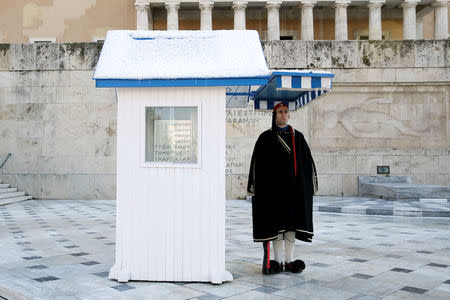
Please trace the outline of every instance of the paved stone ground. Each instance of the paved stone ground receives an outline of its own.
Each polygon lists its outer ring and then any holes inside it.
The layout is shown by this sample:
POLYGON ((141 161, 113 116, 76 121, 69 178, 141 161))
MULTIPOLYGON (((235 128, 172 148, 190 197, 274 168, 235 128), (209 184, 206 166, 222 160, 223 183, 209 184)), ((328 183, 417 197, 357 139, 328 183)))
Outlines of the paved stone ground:
POLYGON ((106 200, 87 201, 79 200, 33 200, 0 206, 0 297, 13 292, 35 299, 153 299, 158 298, 181 299, 290 299, 450 299, 450 218, 358 215, 322 212, 315 212, 315 236, 312 244, 297 242, 295 250, 296 257, 304 259, 308 268, 301 274, 284 273, 268 276, 261 275, 262 246, 251 241, 251 202, 239 200, 227 200, 226 239, 226 256, 227 268, 234 276, 234 281, 225 284, 132 282, 121 284, 107 278, 108 272, 114 261, 115 213, 114 201, 106 200))

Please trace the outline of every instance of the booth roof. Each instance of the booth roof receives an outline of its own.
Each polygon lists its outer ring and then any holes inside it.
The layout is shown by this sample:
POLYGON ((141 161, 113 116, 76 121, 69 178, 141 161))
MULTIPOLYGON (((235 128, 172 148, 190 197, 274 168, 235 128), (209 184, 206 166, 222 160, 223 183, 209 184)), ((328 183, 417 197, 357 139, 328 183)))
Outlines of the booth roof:
POLYGON ((259 37, 257 32, 248 30, 198 31, 109 31, 106 38, 94 75, 94 79, 99 80, 105 79, 148 80, 158 79, 231 78, 267 77, 271 74, 267 67, 259 37))

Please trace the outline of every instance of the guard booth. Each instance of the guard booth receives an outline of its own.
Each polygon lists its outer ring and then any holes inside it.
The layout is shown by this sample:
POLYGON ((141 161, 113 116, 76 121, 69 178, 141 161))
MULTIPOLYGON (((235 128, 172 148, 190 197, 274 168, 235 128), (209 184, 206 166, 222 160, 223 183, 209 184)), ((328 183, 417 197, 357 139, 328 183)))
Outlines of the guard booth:
MULTIPOLYGON (((289 98, 294 108, 310 101, 312 96, 317 97, 331 88, 331 77, 329 87, 311 88, 318 82, 310 77, 310 86, 295 72, 272 73, 267 67, 257 31, 109 31, 106 38, 94 75, 97 88, 116 88, 117 102, 117 195, 116 218, 116 261, 108 277, 125 283, 130 280, 202 282, 220 283, 233 280, 232 276, 225 268, 225 112, 226 104, 231 107, 247 106, 250 99, 254 99, 257 109, 270 109, 283 96, 289 98), (300 100, 299 93, 306 96, 300 100)), ((319 81, 327 81, 326 77, 319 77, 319 81)))

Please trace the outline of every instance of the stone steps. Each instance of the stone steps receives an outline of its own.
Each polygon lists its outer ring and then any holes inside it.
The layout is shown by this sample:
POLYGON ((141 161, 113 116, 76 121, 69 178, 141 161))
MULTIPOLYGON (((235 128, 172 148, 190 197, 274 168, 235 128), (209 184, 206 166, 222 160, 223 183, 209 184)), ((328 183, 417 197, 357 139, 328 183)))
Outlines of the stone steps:
POLYGON ((406 199, 419 199, 423 198, 440 199, 450 199, 450 186, 442 186, 422 184, 414 184, 409 177, 403 176, 382 177, 380 176, 368 176, 366 177, 358 177, 358 183, 359 195, 364 196, 375 197, 389 200, 406 199))
POLYGON ((0 199, 3 199, 13 197, 24 196, 25 194, 25 192, 22 192, 18 191, 16 192, 12 192, 0 193, 0 199))
POLYGON ((0 199, 0 205, 11 204, 9 203, 14 203, 18 202, 32 199, 32 196, 24 195, 25 196, 12 197, 0 199))
POLYGON ((0 180, 0 205, 3 205, 18 202, 27 200, 32 199, 32 196, 26 195, 26 193, 22 191, 18 191, 18 187, 12 187, 8 184, 4 183, 0 180))
POLYGON ((15 192, 19 189, 15 188, 10 187, 6 188, 0 188, 0 194, 5 193, 11 192, 15 192))

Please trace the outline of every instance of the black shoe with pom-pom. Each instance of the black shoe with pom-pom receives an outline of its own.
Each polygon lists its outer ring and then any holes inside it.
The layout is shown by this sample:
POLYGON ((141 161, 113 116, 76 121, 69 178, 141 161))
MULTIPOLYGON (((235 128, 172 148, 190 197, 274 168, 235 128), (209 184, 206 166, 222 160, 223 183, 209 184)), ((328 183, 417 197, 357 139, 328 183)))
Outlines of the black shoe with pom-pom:
POLYGON ((304 261, 300 260, 295 260, 295 261, 287 263, 284 264, 284 270, 287 272, 298 273, 302 272, 305 268, 305 264, 304 261))
POLYGON ((264 260, 262 268, 262 273, 266 275, 275 274, 280 273, 282 270, 282 265, 276 261, 274 260, 270 260, 269 267, 267 264, 267 260, 264 260))
POLYGON ((282 270, 282 264, 281 264, 275 260, 269 260, 270 242, 265 242, 263 243, 264 253, 264 257, 262 267, 262 273, 266 275, 275 274, 280 273, 282 270))

